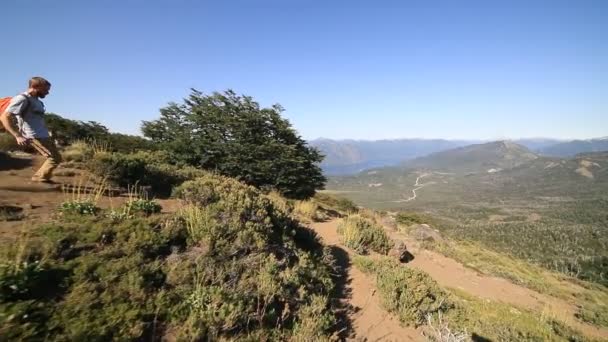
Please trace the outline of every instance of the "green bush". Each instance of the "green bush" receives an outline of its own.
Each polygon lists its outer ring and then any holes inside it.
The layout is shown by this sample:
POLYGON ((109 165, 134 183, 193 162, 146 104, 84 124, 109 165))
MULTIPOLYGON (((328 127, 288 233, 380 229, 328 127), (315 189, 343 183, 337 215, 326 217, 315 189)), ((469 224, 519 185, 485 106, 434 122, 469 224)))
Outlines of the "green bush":
POLYGON ((64 214, 89 215, 95 215, 100 209, 91 201, 85 200, 83 201, 66 201, 60 204, 59 211, 64 214))
POLYGON ((0 301, 5 301, 20 298, 26 298, 32 296, 35 291, 41 286, 41 275, 44 269, 43 265, 38 260, 32 261, 5 261, 0 262, 0 301))
POLYGON ((377 287, 380 294, 382 303, 387 310, 397 315, 401 322, 417 326, 425 323, 427 315, 445 311, 452 307, 448 296, 429 275, 421 271, 402 266, 392 259, 384 259, 376 261, 366 257, 357 256, 354 260, 354 264, 364 272, 375 274, 377 287))
POLYGON ((62 153, 63 160, 67 162, 85 162, 89 160, 94 156, 95 152, 92 146, 84 141, 76 141, 64 149, 62 153))
POLYGON ((142 213, 146 215, 150 215, 152 214, 161 212, 162 206, 155 201, 151 200, 144 199, 138 198, 140 199, 135 199, 128 202, 124 205, 126 206, 125 211, 129 213, 142 213))
POLYGON ((350 200, 342 197, 334 196, 324 193, 315 193, 314 199, 321 204, 325 205, 331 209, 347 214, 356 213, 358 212, 358 208, 356 204, 350 200))
POLYGON ((392 241, 389 239, 382 227, 359 215, 349 215, 339 224, 337 229, 339 234, 342 235, 342 242, 348 247, 353 249, 360 254, 367 254, 369 250, 371 250, 381 254, 387 254, 393 245, 392 241))
POLYGON ((86 122, 67 119, 53 113, 47 113, 46 118, 46 122, 49 129, 53 134, 54 139, 58 140, 61 145, 71 145, 79 141, 94 142, 105 147, 106 150, 116 152, 130 152, 144 150, 155 150, 156 147, 154 143, 142 137, 109 132, 108 128, 97 122, 92 121, 86 122))
POLYGON ((167 152, 157 151, 154 152, 142 151, 131 154, 112 153, 97 153, 92 160, 89 161, 88 168, 92 173, 102 178, 106 178, 112 184, 118 186, 125 187, 137 185, 142 186, 149 186, 154 194, 161 196, 166 196, 170 195, 173 187, 180 184, 186 180, 191 179, 205 172, 191 167, 180 167, 167 163, 171 160, 167 152))
POLYGON ((67 340, 71 341, 144 340, 326 340, 336 327, 329 296, 334 287, 328 254, 314 233, 302 227, 257 190, 232 179, 206 174, 200 178, 182 184, 177 191, 189 204, 176 214, 123 217, 119 220, 103 216, 62 216, 59 220, 36 229, 36 237, 47 252, 48 267, 61 268, 66 276, 46 283, 52 288, 62 284, 62 293, 35 301, 30 298, 13 297, 0 304, 0 317, 6 322, 0 330, 0 340, 67 340))
POLYGON ((2 132, 0 132, 0 151, 4 151, 6 152, 15 150, 19 148, 19 147, 14 137, 8 133, 2 132))
POLYGON ((425 219, 423 217, 416 213, 399 212, 396 217, 396 222, 399 224, 405 225, 420 224, 427 223, 425 219))
POLYGON ((0 222, 5 221, 17 221, 22 220, 25 216, 21 207, 12 206, 0 205, 0 222))

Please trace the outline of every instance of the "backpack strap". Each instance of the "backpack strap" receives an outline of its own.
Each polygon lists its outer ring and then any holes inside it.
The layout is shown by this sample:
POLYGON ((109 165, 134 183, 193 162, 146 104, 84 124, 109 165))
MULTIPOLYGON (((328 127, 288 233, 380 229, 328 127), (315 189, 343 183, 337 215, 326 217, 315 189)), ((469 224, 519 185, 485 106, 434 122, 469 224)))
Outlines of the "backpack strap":
POLYGON ((30 102, 29 95, 24 94, 20 94, 24 97, 25 97, 26 103, 24 107, 23 106, 19 114, 19 115, 23 117, 24 114, 27 113, 28 110, 30 106, 30 102))
MULTIPOLYGON (((22 107, 20 113, 17 115, 21 116, 22 121, 25 113, 27 113, 28 110, 30 106, 30 103, 29 94, 22 93, 21 96, 25 97, 25 99, 26 103, 24 107, 22 107)), ((21 123, 20 125, 18 120, 17 119, 17 127, 20 133, 23 134, 23 128, 21 123)))

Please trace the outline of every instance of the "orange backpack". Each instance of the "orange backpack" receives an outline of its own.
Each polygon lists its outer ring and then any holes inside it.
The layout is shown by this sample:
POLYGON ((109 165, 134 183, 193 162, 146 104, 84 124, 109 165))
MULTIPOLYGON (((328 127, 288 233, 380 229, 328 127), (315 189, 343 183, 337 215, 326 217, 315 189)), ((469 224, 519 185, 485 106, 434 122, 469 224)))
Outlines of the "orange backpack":
POLYGON ((0 114, 4 113, 4 112, 8 106, 12 97, 5 97, 0 99, 0 114))
MULTIPOLYGON (((11 100, 14 97, 3 97, 5 98, 0 98, 0 115, 1 115, 5 112, 9 105, 11 100)), ((27 106, 22 109, 22 113, 26 111, 27 111, 27 107, 29 107, 29 98, 26 100, 28 100, 26 105, 27 106)), ((5 129, 3 125, 1 123, 0 125, 0 132, 5 131, 5 129)))

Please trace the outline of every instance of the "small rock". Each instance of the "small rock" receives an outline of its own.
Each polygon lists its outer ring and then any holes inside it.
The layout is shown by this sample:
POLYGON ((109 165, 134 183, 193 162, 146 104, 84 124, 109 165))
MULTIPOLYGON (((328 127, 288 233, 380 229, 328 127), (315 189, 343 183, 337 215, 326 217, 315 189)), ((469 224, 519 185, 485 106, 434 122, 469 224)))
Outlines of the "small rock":
POLYGON ((439 242, 444 240, 438 230, 432 228, 427 224, 419 224, 412 227, 410 231, 409 235, 419 242, 439 242))
POLYGON ((395 258, 401 262, 406 263, 410 261, 414 258, 412 254, 408 251, 406 245, 401 241, 397 242, 396 242, 392 249, 389 251, 388 255, 395 258))

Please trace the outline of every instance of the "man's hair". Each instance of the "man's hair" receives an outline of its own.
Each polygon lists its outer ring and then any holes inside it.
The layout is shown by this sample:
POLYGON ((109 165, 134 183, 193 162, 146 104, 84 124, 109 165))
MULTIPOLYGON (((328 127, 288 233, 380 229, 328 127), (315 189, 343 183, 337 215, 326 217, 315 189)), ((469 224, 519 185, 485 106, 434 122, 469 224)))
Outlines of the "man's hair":
POLYGON ((32 88, 37 88, 41 86, 51 86, 51 84, 49 81, 44 78, 40 77, 32 77, 29 81, 29 87, 32 88))

